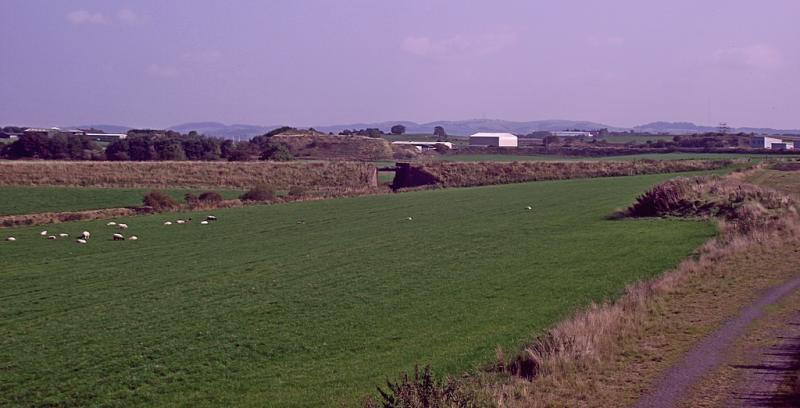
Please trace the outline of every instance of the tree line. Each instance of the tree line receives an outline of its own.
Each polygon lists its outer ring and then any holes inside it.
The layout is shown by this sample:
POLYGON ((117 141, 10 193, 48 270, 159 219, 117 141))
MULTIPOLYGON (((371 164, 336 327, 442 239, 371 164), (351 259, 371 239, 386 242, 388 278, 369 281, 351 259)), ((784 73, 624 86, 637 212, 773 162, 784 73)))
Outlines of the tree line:
POLYGON ((183 161, 187 160, 204 161, 227 160, 231 161, 274 160, 286 161, 295 159, 284 144, 271 142, 272 136, 293 128, 281 127, 247 141, 238 142, 202 135, 193 131, 186 134, 168 130, 135 129, 127 132, 127 137, 112 142, 104 149, 100 144, 86 136, 67 133, 59 133, 51 135, 36 132, 19 134, 18 139, 0 147, 0 159, 88 160, 133 161, 183 161))

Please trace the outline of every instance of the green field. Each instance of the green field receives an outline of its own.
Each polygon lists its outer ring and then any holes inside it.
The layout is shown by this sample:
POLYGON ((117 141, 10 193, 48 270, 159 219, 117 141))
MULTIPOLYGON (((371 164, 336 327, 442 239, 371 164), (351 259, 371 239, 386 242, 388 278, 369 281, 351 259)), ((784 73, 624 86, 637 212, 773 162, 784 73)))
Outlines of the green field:
POLYGON ((217 223, 162 226, 162 222, 191 214, 165 214, 124 219, 139 241, 111 241, 112 230, 101 221, 49 225, 50 233, 91 231, 94 236, 87 246, 67 240, 46 241, 38 235, 39 228, 1 229, 0 238, 14 234, 16 242, 0 241, 0 406, 339 406, 340 401, 350 403, 417 363, 431 363, 438 373, 457 374, 493 360, 497 346, 511 352, 534 335, 588 302, 618 295, 627 283, 655 275, 677 263, 715 233, 711 223, 666 219, 611 221, 604 218, 614 209, 628 205, 646 188, 675 175, 648 176, 530 183, 476 188, 435 190, 399 194, 219 210, 217 223))
MULTIPOLYGON (((47 212, 74 211, 135 206, 141 206, 143 197, 151 189, 95 188, 24 186, 0 186, 0 215, 8 215, 27 214, 47 212)), ((183 201, 184 196, 188 191, 197 194, 206 190, 173 189, 165 191, 178 201, 183 201)), ((225 198, 236 198, 241 192, 229 190, 219 190, 218 192, 225 198)))
POLYGON ((602 160, 640 160, 644 159, 655 160, 705 159, 723 159, 746 158, 761 159, 770 158, 793 157, 800 157, 800 156, 763 155, 751 154, 708 153, 707 153, 657 153, 653 154, 645 154, 599 157, 583 157, 567 156, 545 155, 514 155, 496 154, 474 155, 459 155, 457 154, 436 156, 437 159, 448 161, 552 161, 579 160, 583 161, 602 160))

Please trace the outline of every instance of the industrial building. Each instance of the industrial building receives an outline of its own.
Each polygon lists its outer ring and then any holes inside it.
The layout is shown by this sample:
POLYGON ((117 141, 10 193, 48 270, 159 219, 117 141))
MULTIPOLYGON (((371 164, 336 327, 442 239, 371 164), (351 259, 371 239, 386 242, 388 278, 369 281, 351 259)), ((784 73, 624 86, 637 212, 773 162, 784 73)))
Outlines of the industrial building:
POLYGON ((469 146, 474 147, 518 147, 518 137, 509 133, 496 133, 480 132, 474 134, 469 137, 469 146))
POLYGON ((760 149, 764 149, 787 150, 794 149, 794 141, 774 137, 764 136, 757 136, 750 139, 750 146, 754 148, 760 149))

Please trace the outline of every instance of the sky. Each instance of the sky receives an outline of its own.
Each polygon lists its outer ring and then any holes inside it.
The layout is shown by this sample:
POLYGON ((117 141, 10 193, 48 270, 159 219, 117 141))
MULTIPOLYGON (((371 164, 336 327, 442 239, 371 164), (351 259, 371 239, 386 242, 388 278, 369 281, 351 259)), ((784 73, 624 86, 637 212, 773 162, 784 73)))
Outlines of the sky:
POLYGON ((92 124, 113 124, 137 127, 164 127, 192 121, 303 126, 398 120, 425 121, 483 118, 525 121, 551 119, 587 120, 627 127, 658 120, 800 129, 800 1, 794 0, 652 0, 505 0, 483 1, 455 0, 254 0, 86 1, 0 0, 0 125, 58 126, 92 124))

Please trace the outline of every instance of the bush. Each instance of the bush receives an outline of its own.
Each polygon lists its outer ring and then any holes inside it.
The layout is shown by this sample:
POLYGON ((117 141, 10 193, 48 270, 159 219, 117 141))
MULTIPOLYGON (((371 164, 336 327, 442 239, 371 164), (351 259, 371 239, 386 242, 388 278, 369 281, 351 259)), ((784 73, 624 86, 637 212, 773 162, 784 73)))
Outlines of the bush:
POLYGON ((289 150, 284 144, 276 143, 271 143, 263 150, 259 160, 285 161, 289 161, 294 160, 294 157, 289 150))
POLYGON ((244 194, 240 196, 240 199, 244 201, 270 201, 274 199, 276 195, 274 188, 268 185, 264 184, 260 184, 244 193, 244 194))
POLYGON ((291 186, 288 192, 288 195, 291 196, 298 197, 302 196, 306 194, 306 190, 304 187, 298 186, 294 185, 296 186, 291 186))
POLYGON ((364 408, 410 408, 423 407, 427 408, 472 407, 484 406, 488 405, 477 391, 453 379, 437 380, 432 373, 430 367, 426 366, 421 372, 417 366, 412 377, 404 373, 397 382, 387 381, 387 390, 378 387, 379 400, 368 398, 361 403, 364 408))
POLYGON ((223 201, 223 197, 218 193, 214 191, 208 191, 201 193, 198 199, 202 202, 209 203, 217 203, 223 201))
POLYGON ((144 205, 152 208, 156 211, 163 211, 172 209, 176 208, 178 204, 172 197, 165 193, 161 191, 157 190, 153 190, 143 197, 143 201, 144 205))
POLYGON ((184 196, 184 200, 187 204, 192 205, 196 205, 198 201, 198 197, 195 194, 191 193, 186 193, 184 196))

